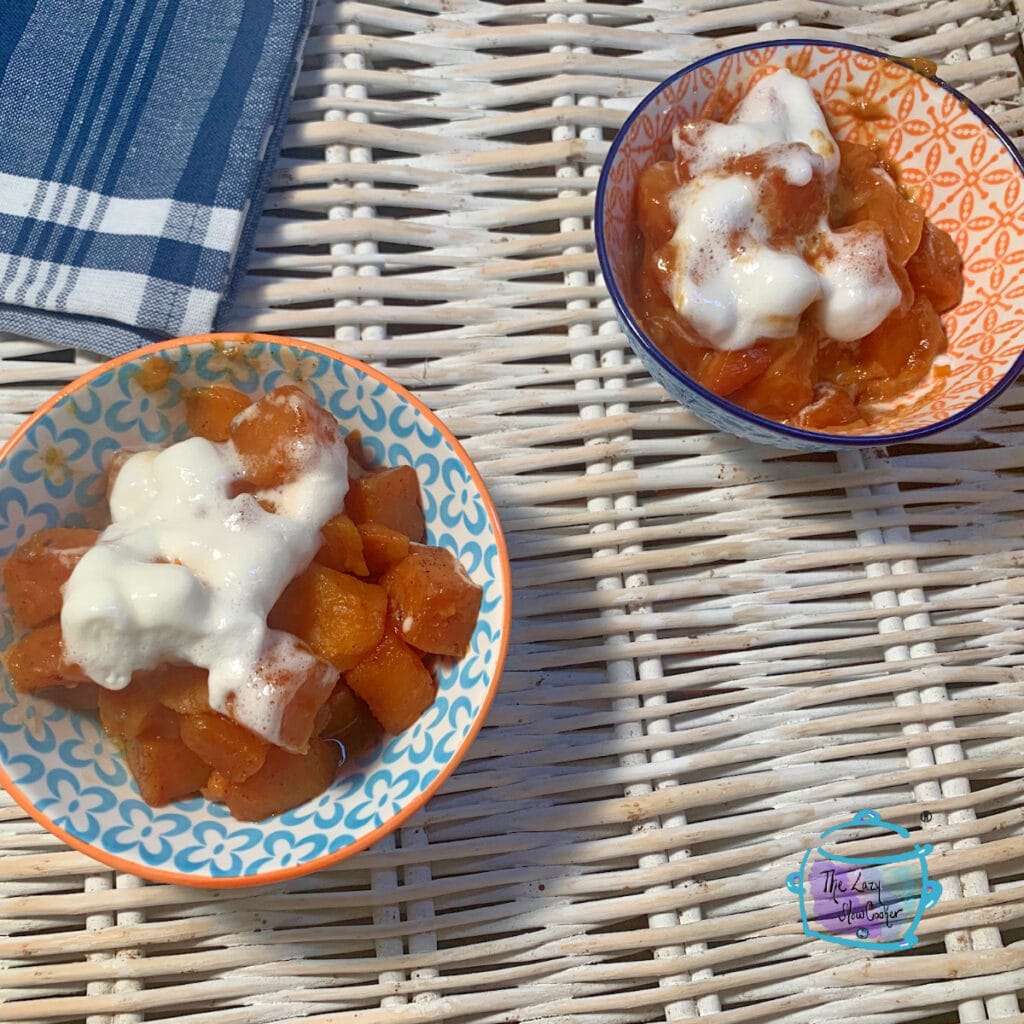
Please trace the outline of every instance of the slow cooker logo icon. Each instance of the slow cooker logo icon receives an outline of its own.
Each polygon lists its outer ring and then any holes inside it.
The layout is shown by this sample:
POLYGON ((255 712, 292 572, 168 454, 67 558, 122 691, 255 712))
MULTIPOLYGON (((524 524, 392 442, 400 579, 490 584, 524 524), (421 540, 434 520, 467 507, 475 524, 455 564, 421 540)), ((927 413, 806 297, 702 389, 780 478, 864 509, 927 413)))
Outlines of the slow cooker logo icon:
POLYGON ((916 844, 895 855, 868 857, 847 856, 842 853, 842 843, 853 838, 846 830, 872 827, 890 832, 910 843, 910 834, 906 829, 883 820, 876 810, 864 810, 849 821, 822 832, 819 844, 805 853, 800 870, 787 876, 787 888, 798 896, 805 935, 840 945, 875 950, 903 950, 917 945, 916 930, 923 912, 938 903, 942 890, 940 883, 929 879, 926 858, 932 850, 931 844, 916 844))

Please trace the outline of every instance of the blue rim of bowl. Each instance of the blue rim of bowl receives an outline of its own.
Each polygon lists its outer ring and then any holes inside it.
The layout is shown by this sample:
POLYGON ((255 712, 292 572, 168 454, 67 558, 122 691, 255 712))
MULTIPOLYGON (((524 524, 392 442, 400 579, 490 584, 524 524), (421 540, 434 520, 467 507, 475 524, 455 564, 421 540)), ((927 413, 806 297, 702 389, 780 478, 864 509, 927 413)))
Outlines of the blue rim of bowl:
MULTIPOLYGON (((594 229, 598 259, 603 279, 618 315, 627 322, 635 338, 649 355, 671 376, 726 413, 759 428, 765 428, 795 440, 836 448, 883 446, 916 440, 958 425, 986 407, 1010 387, 1024 368, 1024 349, 1004 375, 984 396, 947 418, 917 429, 894 434, 846 435, 804 430, 753 413, 708 390, 689 377, 650 340, 633 315, 611 270, 604 243, 604 199, 611 166, 622 143, 634 122, 657 96, 684 76, 700 68, 739 53, 771 47, 798 47, 815 46, 859 52, 904 67, 910 72, 920 74, 902 59, 862 45, 823 39, 784 39, 747 44, 719 51, 689 65, 662 81, 639 102, 618 131, 604 160, 599 177, 595 200, 594 229)), ((945 90, 966 106, 1001 143, 1024 176, 1024 159, 1009 138, 987 114, 968 97, 934 74, 922 77, 945 90)))

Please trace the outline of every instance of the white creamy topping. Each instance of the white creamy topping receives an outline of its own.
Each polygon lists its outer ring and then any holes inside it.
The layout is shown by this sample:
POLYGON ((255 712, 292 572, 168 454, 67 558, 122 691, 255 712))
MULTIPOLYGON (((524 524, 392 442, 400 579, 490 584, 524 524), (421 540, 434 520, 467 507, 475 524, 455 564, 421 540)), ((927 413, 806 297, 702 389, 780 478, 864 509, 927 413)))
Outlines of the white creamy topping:
MULTIPOLYGON (((839 166, 839 151, 831 135, 823 114, 806 80, 781 69, 755 85, 735 110, 729 123, 706 122, 696 144, 689 143, 677 133, 674 141, 677 149, 691 163, 695 177, 714 170, 730 159, 753 154, 767 148, 784 144, 801 143, 821 159, 828 184, 833 185, 839 166)), ((786 178, 794 184, 806 184, 809 179, 805 162, 790 168, 786 178)))
MULTIPOLYGON (((115 690, 127 687, 133 672, 170 663, 195 665, 209 670, 209 704, 273 742, 278 734, 283 706, 271 714, 255 689, 254 670, 261 658, 279 664, 290 656, 282 635, 267 629, 266 617, 288 582, 309 564, 321 544, 320 528, 341 507, 347 488, 347 451, 339 435, 337 443, 313 448, 298 477, 278 490, 230 495, 241 474, 233 445, 192 438, 158 452, 141 452, 126 460, 118 475, 110 499, 112 523, 77 564, 64 589, 61 622, 66 655, 100 685, 115 690), (277 512, 267 512, 258 502, 273 501, 277 512)), ((296 649, 295 668, 310 660, 296 649)))
POLYGON ((795 334, 801 315, 821 294, 818 276, 799 254, 777 251, 767 244, 768 230, 758 210, 758 192, 755 181, 746 175, 706 177, 676 191, 670 204, 678 226, 673 239, 677 254, 677 269, 673 278, 672 303, 716 349, 731 350, 747 348, 760 337, 785 338, 795 334), (732 252, 722 241, 738 231, 746 239, 742 251, 732 252), (684 251, 689 259, 679 258, 684 251))
POLYGON ((857 340, 876 328, 900 303, 902 294, 885 261, 879 257, 879 252, 885 252, 884 238, 880 229, 872 224, 861 224, 853 228, 831 234, 829 241, 832 248, 829 258, 821 261, 819 274, 823 296, 816 309, 820 325, 829 338, 845 342, 857 340))
POLYGON ((780 249, 770 245, 771 229, 761 210, 759 180, 749 174, 725 172, 725 164, 734 158, 762 153, 769 168, 779 167, 789 185, 806 187, 817 172, 830 190, 835 183, 840 154, 807 81, 783 69, 757 82, 726 124, 709 122, 674 133, 674 147, 695 176, 672 194, 670 204, 677 227, 670 244, 675 254, 670 296, 675 308, 694 328, 703 344, 722 351, 746 349, 762 338, 785 338, 795 334, 801 316, 811 307, 829 337, 851 342, 873 331, 900 302, 901 290, 890 272, 883 236, 878 231, 832 232, 823 214, 811 232, 796 239, 793 248, 780 249), (812 263, 804 256, 809 248, 823 254, 812 263))

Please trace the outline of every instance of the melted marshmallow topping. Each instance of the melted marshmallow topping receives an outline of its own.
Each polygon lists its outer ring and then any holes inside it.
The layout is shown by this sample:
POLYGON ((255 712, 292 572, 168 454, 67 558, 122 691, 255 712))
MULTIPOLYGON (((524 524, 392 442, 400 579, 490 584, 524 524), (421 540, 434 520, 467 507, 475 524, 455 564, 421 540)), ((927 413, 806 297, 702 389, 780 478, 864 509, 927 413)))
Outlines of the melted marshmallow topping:
POLYGON ((761 180, 755 175, 726 171, 728 161, 757 154, 763 157, 766 172, 779 168, 789 186, 806 186, 819 174, 830 192, 836 181, 840 154, 807 81, 781 69, 756 84, 735 111, 729 123, 702 122, 698 131, 676 132, 673 144, 694 177, 674 192, 669 202, 677 226, 670 245, 674 253, 670 297, 679 314, 692 325, 704 346, 724 351, 749 348, 762 338, 788 338, 796 333, 801 316, 810 308, 828 337, 847 343, 873 331, 900 302, 901 292, 889 269, 884 237, 872 224, 834 233, 822 213, 812 230, 783 246, 775 239, 763 209, 761 180))
POLYGON ((288 582, 307 566, 321 545, 320 528, 341 507, 347 488, 347 452, 340 435, 336 444, 308 446, 299 475, 275 491, 233 494, 241 473, 234 445, 193 438, 159 451, 140 452, 123 463, 110 498, 112 522, 78 564, 64 588, 61 622, 66 656, 99 685, 116 691, 128 685, 133 672, 169 664, 192 664, 209 670, 209 705, 272 742, 278 742, 284 707, 267 701, 255 672, 257 664, 291 665, 297 672, 308 671, 312 655, 267 626, 267 615, 288 582), (273 502, 276 512, 267 512, 259 501, 273 502))

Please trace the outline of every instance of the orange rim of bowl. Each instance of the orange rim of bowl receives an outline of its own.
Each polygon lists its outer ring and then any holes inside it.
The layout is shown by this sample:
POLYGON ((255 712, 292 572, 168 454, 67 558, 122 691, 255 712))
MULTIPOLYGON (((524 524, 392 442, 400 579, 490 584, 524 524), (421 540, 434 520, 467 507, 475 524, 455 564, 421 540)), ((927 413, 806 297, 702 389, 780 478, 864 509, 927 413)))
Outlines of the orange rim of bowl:
POLYGON ((0 449, 0 461, 6 460, 34 423, 67 397, 87 386, 92 380, 119 366, 169 349, 212 342, 239 344, 266 342, 296 347, 343 363, 380 382, 419 411, 440 432, 464 464, 478 488, 494 534, 503 582, 502 632, 492 677, 479 711, 464 740, 427 788, 386 821, 353 843, 337 851, 294 866, 252 876, 195 876, 140 865, 88 844, 52 822, 14 783, 0 763, 0 783, 25 812, 64 843, 109 867, 156 882, 208 889, 252 887, 294 879, 340 862, 364 850, 398 828, 426 804, 459 765, 481 729, 496 695, 507 652, 511 622, 511 570, 507 547, 494 503, 477 467, 447 426, 419 399, 387 375, 357 359, 332 350, 327 347, 286 336, 240 332, 212 332, 150 344, 100 364, 61 389, 30 415, 0 449))

